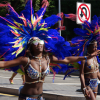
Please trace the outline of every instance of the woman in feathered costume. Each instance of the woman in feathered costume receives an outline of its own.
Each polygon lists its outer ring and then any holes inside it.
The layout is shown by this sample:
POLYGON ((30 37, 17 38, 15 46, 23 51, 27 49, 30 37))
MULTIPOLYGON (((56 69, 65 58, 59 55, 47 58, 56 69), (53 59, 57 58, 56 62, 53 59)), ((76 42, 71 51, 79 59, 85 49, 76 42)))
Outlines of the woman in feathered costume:
MULTIPOLYGON (((92 20, 91 23, 90 23, 86 21, 85 21, 83 25, 83 29, 77 28, 74 30, 77 35, 79 35, 79 36, 72 39, 72 43, 77 44, 77 45, 78 46, 74 47, 74 51, 77 47, 77 49, 74 53, 77 55, 86 56, 84 55, 88 56, 92 54, 92 53, 98 49, 100 49, 100 25, 99 23, 100 19, 95 15, 92 20)), ((82 90, 87 100, 96 100, 96 97, 98 89, 98 77, 100 80, 99 67, 99 61, 98 56, 87 60, 87 59, 82 61, 80 64, 81 64, 80 71, 81 87, 82 90)))
MULTIPOLYGON (((24 66, 25 74, 26 81, 23 88, 21 90, 19 96, 19 100, 43 100, 42 93, 43 92, 42 88, 45 76, 47 76, 49 73, 49 62, 60 63, 64 63, 66 64, 72 62, 76 62, 80 60, 84 60, 86 57, 82 56, 83 57, 76 57, 70 56, 72 57, 67 57, 65 56, 69 56, 69 51, 68 53, 69 47, 67 47, 67 42, 65 42, 64 38, 59 35, 59 31, 58 33, 57 30, 53 29, 49 29, 49 27, 50 27, 56 23, 60 18, 58 16, 54 15, 51 16, 44 19, 42 19, 44 13, 48 4, 48 2, 46 2, 38 12, 34 14, 34 12, 32 6, 32 0, 29 0, 26 5, 25 10, 22 11, 20 15, 15 12, 13 8, 8 4, 7 5, 9 9, 10 13, 10 14, 5 17, 7 18, 0 16, 0 54, 1 54, 5 57, 5 61, 0 61, 0 67, 3 68, 10 67, 11 70, 15 71, 19 69, 19 65, 20 65, 24 66), (53 54, 50 56, 49 54, 48 56, 48 51, 53 54), (24 54, 26 53, 27 55, 24 54), (27 49, 27 53, 26 51, 27 49)), ((99 52, 99 50, 88 56, 87 57, 88 58, 90 58, 96 56, 99 52)))

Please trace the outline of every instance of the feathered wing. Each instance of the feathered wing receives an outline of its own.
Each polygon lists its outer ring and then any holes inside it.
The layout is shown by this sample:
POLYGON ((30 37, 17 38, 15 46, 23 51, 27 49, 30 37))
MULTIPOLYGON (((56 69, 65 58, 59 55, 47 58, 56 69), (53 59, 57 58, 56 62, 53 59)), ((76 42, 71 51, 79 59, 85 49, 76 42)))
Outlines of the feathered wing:
MULTIPOLYGON (((71 48, 68 42, 65 41, 63 37, 60 36, 58 31, 55 29, 53 29, 49 28, 57 22, 57 21, 61 19, 61 18, 55 15, 51 15, 51 16, 44 19, 43 18, 44 12, 45 14, 46 8, 48 6, 44 6, 38 11, 34 14, 34 11, 32 5, 32 0, 29 0, 26 5, 24 10, 19 14, 16 12, 10 4, 6 4, 6 5, 9 9, 9 11, 10 13, 5 17, 0 16, 0 53, 5 59, 5 61, 12 60, 20 56, 24 56, 27 48, 27 44, 30 38, 33 37, 38 37, 43 40, 45 41, 46 50, 48 50, 59 58, 61 59, 65 59, 63 58, 70 55, 69 49, 70 50, 71 48)), ((14 67, 10 68, 11 70, 16 71, 19 69, 19 66, 14 67)))
POLYGON ((78 36, 73 38, 72 41, 73 45, 74 43, 74 47, 73 47, 75 52, 73 53, 76 55, 81 55, 82 56, 86 54, 87 52, 86 47, 87 49, 87 47, 91 41, 96 40, 98 43, 98 48, 100 48, 100 39, 99 41, 100 37, 100 30, 99 19, 98 21, 99 18, 95 15, 93 18, 93 19, 90 24, 88 21, 85 21, 83 25, 83 29, 79 28, 75 28, 74 31, 78 36))

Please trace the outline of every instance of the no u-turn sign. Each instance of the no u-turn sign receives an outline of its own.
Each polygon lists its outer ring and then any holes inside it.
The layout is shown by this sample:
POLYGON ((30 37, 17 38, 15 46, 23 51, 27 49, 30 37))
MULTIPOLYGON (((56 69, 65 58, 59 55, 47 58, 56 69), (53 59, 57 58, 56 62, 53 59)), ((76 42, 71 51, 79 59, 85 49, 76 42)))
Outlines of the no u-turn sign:
POLYGON ((84 22, 86 19, 89 23, 91 20, 91 4, 87 3, 83 3, 77 2, 77 12, 76 10, 77 14, 77 24, 81 24, 84 23, 84 22))

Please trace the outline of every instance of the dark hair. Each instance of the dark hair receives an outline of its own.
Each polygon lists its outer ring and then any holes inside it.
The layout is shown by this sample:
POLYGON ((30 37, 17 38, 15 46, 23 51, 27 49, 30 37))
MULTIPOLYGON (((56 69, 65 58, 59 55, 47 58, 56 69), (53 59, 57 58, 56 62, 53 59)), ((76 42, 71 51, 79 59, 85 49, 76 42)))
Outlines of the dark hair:
POLYGON ((89 43, 92 44, 93 44, 93 43, 98 41, 95 40, 93 40, 89 43))
POLYGON ((87 47, 87 50, 90 50, 90 48, 93 44, 97 42, 96 40, 92 40, 87 47))
POLYGON ((98 42, 96 40, 92 40, 87 47, 87 48, 92 45, 96 42, 98 42))
POLYGON ((87 46, 84 51, 84 54, 82 55, 86 55, 88 51, 89 50, 91 45, 92 45, 96 42, 98 42, 96 40, 92 40, 87 46))

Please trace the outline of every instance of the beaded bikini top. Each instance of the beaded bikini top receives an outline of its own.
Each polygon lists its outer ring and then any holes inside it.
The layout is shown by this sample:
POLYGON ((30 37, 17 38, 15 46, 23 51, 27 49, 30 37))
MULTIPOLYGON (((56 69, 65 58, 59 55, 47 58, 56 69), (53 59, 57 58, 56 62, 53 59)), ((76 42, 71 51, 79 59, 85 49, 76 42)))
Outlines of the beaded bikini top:
MULTIPOLYGON (((48 61, 47 66, 47 67, 45 71, 43 72, 41 72, 41 58, 43 57, 40 57, 36 59, 39 59, 39 64, 40 70, 38 71, 32 67, 31 63, 30 65, 29 62, 30 59, 28 57, 28 62, 24 68, 29 64, 29 65, 30 66, 26 69, 28 70, 25 70, 25 73, 32 79, 38 79, 39 77, 39 80, 34 82, 25 82, 27 83, 31 83, 42 82, 44 82, 40 79, 43 78, 48 75, 50 71, 49 68, 49 63, 48 61)), ((48 60, 49 61, 49 56, 48 58, 47 56, 48 60)), ((34 56, 33 56, 33 57, 37 58, 34 56)))
POLYGON ((93 69, 95 70, 92 72, 88 72, 83 74, 95 73, 99 71, 99 64, 97 62, 97 67, 95 64, 95 66, 92 64, 91 63, 88 67, 87 64, 87 60, 86 58, 85 63, 86 67, 92 70, 93 69))

